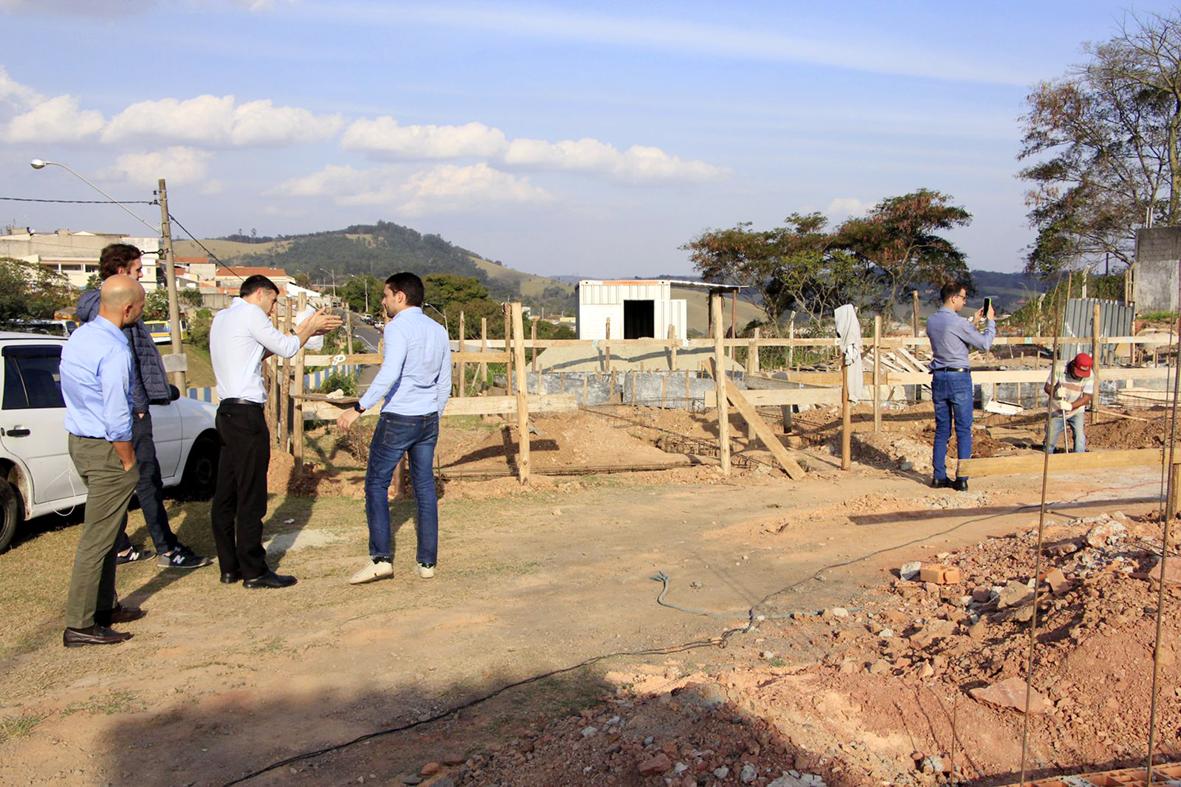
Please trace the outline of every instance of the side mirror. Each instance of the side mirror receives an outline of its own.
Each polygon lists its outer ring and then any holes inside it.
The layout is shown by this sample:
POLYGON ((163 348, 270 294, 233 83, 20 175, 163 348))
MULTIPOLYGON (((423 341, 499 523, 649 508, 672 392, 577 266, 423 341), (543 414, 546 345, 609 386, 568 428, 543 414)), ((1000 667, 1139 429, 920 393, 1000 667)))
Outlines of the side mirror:
POLYGON ((175 402, 181 398, 181 393, 178 387, 175 385, 169 384, 170 398, 170 402, 175 402))

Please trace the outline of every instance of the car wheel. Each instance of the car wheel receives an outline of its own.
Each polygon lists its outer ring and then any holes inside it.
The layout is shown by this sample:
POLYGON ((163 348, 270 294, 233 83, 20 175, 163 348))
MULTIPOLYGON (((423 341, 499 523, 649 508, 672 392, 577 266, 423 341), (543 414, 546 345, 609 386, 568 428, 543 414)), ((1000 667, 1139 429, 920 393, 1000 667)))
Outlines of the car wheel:
POLYGON ((202 436, 195 441, 187 461, 181 485, 182 493, 192 499, 207 499, 212 497, 216 484, 220 447, 216 438, 208 436, 202 436))
POLYGON ((0 552, 6 550, 11 542, 19 525, 23 519, 19 495, 15 488, 7 480, 0 480, 0 552))

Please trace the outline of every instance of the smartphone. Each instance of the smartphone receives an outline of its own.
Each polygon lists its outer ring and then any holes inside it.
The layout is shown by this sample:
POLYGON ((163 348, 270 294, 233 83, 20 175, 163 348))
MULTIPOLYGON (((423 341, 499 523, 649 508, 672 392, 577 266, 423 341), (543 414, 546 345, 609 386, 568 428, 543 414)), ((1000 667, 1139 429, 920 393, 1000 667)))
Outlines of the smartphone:
POLYGON ((984 297, 983 315, 986 319, 992 306, 992 297, 984 297))

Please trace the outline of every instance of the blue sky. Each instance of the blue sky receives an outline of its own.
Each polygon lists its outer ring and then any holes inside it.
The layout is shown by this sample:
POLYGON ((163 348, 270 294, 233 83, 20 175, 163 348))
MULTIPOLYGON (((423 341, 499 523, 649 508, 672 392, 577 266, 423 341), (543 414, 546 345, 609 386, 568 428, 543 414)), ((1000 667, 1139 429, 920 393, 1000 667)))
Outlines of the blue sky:
MULTIPOLYGON (((1110 38, 1127 11, 1170 13, 1168 3, 1029 2, 661 3, 380 3, 295 0, 0 0, 0 17, 8 34, 0 64, 0 196, 85 199, 95 195, 60 169, 30 170, 33 156, 66 163, 122 199, 149 199, 157 177, 167 177, 172 212, 200 236, 215 236, 255 227, 259 234, 308 232, 385 219, 433 233, 513 267, 537 273, 612 276, 689 272, 681 245, 705 230, 747 221, 767 228, 794 211, 821 210, 838 222, 888 196, 927 186, 950 194, 975 216, 971 226, 954 234, 975 269, 1018 270, 1030 238, 1016 158, 1025 96, 1038 81, 1057 77, 1083 58, 1082 43, 1110 38)), ((139 233, 116 208, 0 202, 0 220, 46 232, 58 227, 139 233)))

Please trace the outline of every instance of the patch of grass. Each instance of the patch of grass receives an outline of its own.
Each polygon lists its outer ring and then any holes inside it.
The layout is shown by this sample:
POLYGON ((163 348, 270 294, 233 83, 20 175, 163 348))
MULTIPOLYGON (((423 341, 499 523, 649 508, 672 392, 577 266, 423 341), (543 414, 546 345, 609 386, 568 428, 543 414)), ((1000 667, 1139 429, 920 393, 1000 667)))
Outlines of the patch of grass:
POLYGON ((113 690, 105 695, 95 697, 86 702, 70 704, 62 712, 62 716, 69 716, 79 712, 94 714, 112 715, 122 713, 126 713, 142 709, 144 706, 135 693, 125 690, 113 690))
POLYGON ((1175 321, 1178 316, 1178 312, 1168 311, 1155 311, 1138 314, 1139 319, 1149 322, 1166 322, 1175 321))
POLYGON ((11 739, 26 737, 47 717, 43 714, 24 714, 0 719, 0 745, 11 739))

